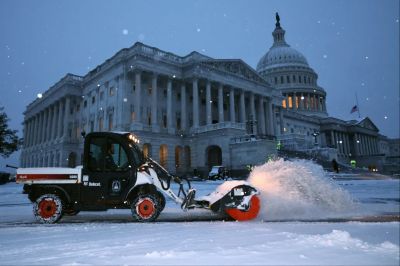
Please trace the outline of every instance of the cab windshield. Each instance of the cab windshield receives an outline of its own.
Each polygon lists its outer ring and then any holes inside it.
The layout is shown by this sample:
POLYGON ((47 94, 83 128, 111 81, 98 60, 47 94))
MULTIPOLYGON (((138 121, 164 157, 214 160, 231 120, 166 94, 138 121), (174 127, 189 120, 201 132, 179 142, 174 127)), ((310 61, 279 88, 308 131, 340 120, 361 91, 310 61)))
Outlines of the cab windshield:
POLYGON ((138 146, 137 145, 137 144, 132 141, 129 141, 129 146, 132 151, 133 158, 134 164, 135 162, 136 167, 140 166, 145 163, 144 157, 142 152, 138 146))

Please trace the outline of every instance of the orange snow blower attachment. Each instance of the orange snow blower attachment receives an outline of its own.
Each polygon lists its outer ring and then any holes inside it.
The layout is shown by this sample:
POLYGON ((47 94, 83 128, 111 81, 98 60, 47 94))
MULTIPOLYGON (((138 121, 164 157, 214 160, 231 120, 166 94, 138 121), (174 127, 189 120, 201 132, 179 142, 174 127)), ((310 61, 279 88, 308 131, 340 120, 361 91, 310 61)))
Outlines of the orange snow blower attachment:
POLYGON ((231 218, 238 221, 245 221, 255 219, 260 211, 260 200, 258 195, 259 193, 255 188, 245 181, 226 181, 218 187, 215 191, 208 195, 195 199, 195 190, 189 191, 188 196, 185 201, 185 208, 204 208, 209 209, 216 213, 227 215, 231 218))

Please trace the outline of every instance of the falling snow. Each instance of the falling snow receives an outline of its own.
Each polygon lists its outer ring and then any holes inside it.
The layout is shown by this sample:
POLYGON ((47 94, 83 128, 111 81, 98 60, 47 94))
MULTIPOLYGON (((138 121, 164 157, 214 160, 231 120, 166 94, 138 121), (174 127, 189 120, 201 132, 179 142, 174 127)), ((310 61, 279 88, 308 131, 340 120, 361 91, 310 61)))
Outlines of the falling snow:
POLYGON ((123 35, 128 35, 129 31, 127 29, 123 29, 122 32, 123 35))
POLYGON ((325 59, 328 57, 325 53, 323 56, 324 60, 325 59))

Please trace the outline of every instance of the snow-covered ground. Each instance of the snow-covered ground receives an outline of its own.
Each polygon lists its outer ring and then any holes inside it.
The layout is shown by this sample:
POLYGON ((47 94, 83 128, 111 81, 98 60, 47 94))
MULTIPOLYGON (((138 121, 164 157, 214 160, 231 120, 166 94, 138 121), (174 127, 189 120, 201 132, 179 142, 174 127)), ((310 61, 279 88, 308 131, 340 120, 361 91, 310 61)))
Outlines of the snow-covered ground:
MULTIPOLYGON (((200 265, 243 265, 247 264, 266 265, 286 265, 290 264, 307 265, 399 265, 399 180, 343 177, 333 180, 314 164, 303 161, 291 162, 277 161, 254 169, 248 180, 261 191, 262 209, 258 218, 249 222, 224 221, 221 217, 202 210, 183 212, 171 201, 167 201, 167 207, 156 222, 148 224, 132 223, 129 210, 110 210, 106 212, 82 212, 74 217, 64 217, 58 225, 39 225, 33 218, 31 205, 19 184, 7 184, 0 187, 0 265, 19 264, 128 264, 165 265, 169 264, 200 265), (380 222, 360 222, 364 220, 380 222)), ((212 192, 221 182, 210 181, 198 182, 192 184, 199 196, 212 192)))

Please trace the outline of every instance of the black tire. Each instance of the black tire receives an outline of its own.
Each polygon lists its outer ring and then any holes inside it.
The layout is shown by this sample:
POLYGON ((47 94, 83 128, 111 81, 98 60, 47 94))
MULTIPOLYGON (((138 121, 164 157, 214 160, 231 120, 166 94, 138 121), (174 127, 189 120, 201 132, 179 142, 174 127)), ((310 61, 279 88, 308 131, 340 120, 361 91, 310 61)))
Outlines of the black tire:
POLYGON ((43 223, 50 224, 58 222, 61 218, 63 214, 63 203, 60 197, 54 194, 45 194, 36 199, 33 206, 33 212, 35 217, 39 222, 43 223))
POLYGON ((155 220, 158 216, 162 210, 161 206, 160 201, 157 195, 153 194, 138 194, 134 199, 132 202, 131 206, 131 210, 133 219, 139 222, 151 222, 155 220))

